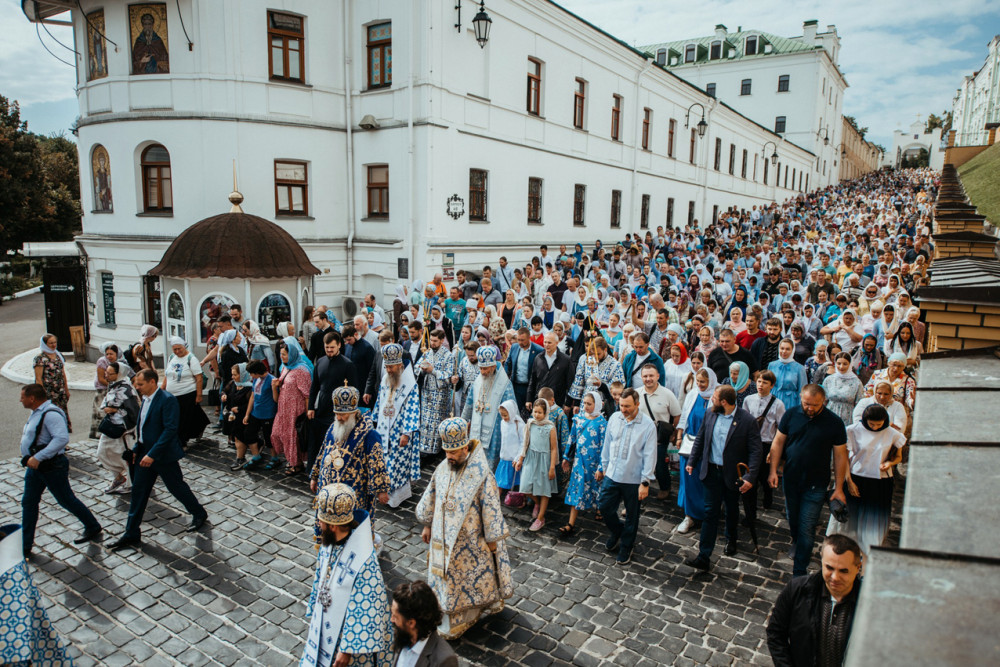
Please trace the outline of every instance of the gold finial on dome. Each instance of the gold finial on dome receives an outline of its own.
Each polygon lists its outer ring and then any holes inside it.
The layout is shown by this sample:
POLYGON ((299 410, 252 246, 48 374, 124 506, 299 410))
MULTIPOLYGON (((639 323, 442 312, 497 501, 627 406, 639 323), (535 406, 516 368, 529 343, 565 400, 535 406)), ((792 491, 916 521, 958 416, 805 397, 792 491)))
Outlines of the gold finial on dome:
POLYGON ((240 205, 244 200, 243 195, 238 190, 238 184, 237 179, 235 159, 233 161, 233 173, 234 187, 233 191, 228 198, 233 205, 229 213, 244 213, 240 205))

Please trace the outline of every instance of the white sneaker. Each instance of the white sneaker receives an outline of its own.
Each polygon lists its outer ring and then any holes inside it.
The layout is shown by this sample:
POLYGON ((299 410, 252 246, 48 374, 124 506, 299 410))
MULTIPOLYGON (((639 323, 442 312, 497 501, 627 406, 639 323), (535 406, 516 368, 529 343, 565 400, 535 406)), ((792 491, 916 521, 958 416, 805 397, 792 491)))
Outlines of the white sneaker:
POLYGON ((694 526, 695 522, 691 517, 685 516, 684 520, 676 527, 675 531, 681 534, 685 534, 691 531, 694 526))
POLYGON ((123 495, 131 493, 132 489, 131 485, 125 484, 111 491, 112 494, 116 494, 123 495))
POLYGON ((381 535, 375 532, 373 540, 374 547, 377 553, 380 552, 383 546, 383 539, 381 535))

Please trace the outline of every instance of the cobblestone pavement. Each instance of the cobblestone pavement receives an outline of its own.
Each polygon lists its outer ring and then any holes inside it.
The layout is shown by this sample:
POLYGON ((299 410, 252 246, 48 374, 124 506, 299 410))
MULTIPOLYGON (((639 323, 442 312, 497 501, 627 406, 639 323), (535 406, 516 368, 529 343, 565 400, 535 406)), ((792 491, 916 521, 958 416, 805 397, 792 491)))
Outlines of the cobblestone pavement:
MULTIPOLYGON (((311 544, 310 495, 303 476, 289 481, 274 473, 232 473, 227 467, 232 455, 220 445, 203 441, 192 446, 182 464, 186 479, 209 512, 210 525, 198 534, 183 533, 189 518, 159 483, 147 509, 143 550, 115 554, 98 544, 72 546, 82 527, 46 494, 31 568, 48 604, 50 617, 79 665, 262 665, 278 667, 297 663, 306 629, 304 615, 315 559, 311 544)), ((575 536, 560 540, 555 529, 565 521, 565 506, 557 500, 542 533, 529 534, 530 513, 506 509, 516 589, 505 610, 470 630, 454 647, 467 663, 486 665, 707 665, 770 664, 763 629, 773 601, 790 575, 787 534, 778 511, 763 512, 759 521, 760 553, 754 558, 745 528, 741 530, 741 553, 724 558, 720 539, 711 573, 696 573, 681 562, 696 549, 697 534, 683 536, 670 533, 682 516, 674 504, 647 500, 632 564, 619 568, 603 545, 603 526, 581 515, 575 536)), ((412 511, 424 484, 420 482, 415 497, 394 512, 376 511, 375 528, 386 537, 381 563, 390 588, 404 579, 424 576, 426 555, 412 511)), ((103 522, 107 542, 121 533, 128 505, 127 497, 101 495, 110 477, 96 462, 94 441, 84 441, 70 447, 73 489, 103 522)), ((0 501, 5 515, 18 517, 23 474, 16 460, 0 462, 0 501)))

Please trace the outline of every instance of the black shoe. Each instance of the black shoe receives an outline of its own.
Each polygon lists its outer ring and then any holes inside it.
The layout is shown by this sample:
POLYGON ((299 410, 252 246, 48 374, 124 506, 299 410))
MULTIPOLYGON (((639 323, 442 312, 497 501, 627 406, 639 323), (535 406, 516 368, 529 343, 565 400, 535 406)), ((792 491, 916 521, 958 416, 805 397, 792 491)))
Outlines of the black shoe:
POLYGON ((72 542, 76 545, 81 545, 92 541, 96 541, 98 537, 102 534, 103 530, 101 527, 94 530, 87 530, 82 533, 81 536, 72 542))
POLYGON ((24 551, 22 555, 24 560, 30 560, 32 557, 32 553, 29 549, 28 551, 24 551))
POLYGON ((123 536, 108 546, 111 551, 119 551, 127 549, 138 549, 141 545, 141 539, 137 537, 133 538, 123 536))
POLYGON ((611 552, 615 551, 617 548, 620 540, 620 536, 612 536, 606 541, 605 546, 608 551, 611 552))
POLYGON ((246 458, 237 458, 230 464, 230 470, 235 471, 239 470, 244 468, 247 462, 246 458))
POLYGON ((192 520, 191 524, 186 528, 186 532, 193 532, 197 531, 204 526, 207 520, 207 515, 205 516, 199 517, 192 520))
POLYGON ((733 556, 738 552, 737 543, 736 539, 728 541, 724 551, 724 555, 729 556, 733 556))
POLYGON ((619 553, 616 560, 617 564, 622 565, 626 565, 631 561, 632 553, 632 549, 628 549, 626 552, 623 548, 619 553))
POLYGON ((685 564, 695 569, 707 572, 710 568, 711 565, 709 559, 705 558, 700 555, 685 560, 685 564))

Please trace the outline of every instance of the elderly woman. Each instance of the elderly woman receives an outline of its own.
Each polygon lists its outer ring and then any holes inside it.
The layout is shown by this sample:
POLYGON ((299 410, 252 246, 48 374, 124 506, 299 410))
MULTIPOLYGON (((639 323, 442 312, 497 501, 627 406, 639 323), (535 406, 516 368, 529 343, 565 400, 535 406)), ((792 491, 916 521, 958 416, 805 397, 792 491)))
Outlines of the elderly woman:
POLYGON ((38 353, 34 358, 32 362, 36 384, 40 384, 44 389, 48 400, 61 409, 66 415, 69 433, 72 433, 72 426, 68 408, 68 402, 70 395, 65 369, 65 361, 63 356, 57 349, 58 340, 56 336, 50 333, 46 333, 40 339, 38 353))
POLYGON ((790 328, 790 334, 789 338, 793 341, 795 348, 793 355, 797 362, 804 365, 812 355, 815 347, 815 339, 807 335, 805 331, 805 327, 801 320, 795 320, 790 328))
MULTIPOLYGON (((111 423, 125 428, 127 416, 134 424, 137 420, 137 414, 127 415, 128 409, 137 410, 141 408, 139 398, 126 373, 127 366, 122 362, 111 362, 107 367, 105 375, 109 387, 102 399, 100 407, 101 412, 108 417, 111 423)), ((121 438, 113 438, 101 432, 97 453, 98 462, 108 471, 115 475, 104 494, 124 494, 132 491, 129 483, 128 468, 122 457, 127 446, 125 440, 128 435, 128 431, 121 438)))
POLYGON ((736 390, 737 404, 737 408, 742 408, 745 398, 750 395, 756 393, 756 384, 751 380, 749 368, 745 362, 737 361, 731 364, 729 368, 729 375, 722 384, 731 386, 736 390))
POLYGON ((280 465, 283 457, 291 470, 301 469, 305 459, 304 453, 305 443, 299 443, 298 420, 306 413, 312 380, 312 365, 294 338, 289 336, 284 339, 285 346, 281 352, 281 364, 279 376, 271 385, 273 396, 277 403, 277 412, 274 418, 271 434, 271 442, 274 453, 272 460, 264 467, 273 470, 280 465))
POLYGON ((865 387, 866 396, 873 396, 876 384, 881 381, 887 381, 893 386, 893 398, 902 403, 909 412, 913 410, 915 395, 915 382, 913 378, 905 373, 906 363, 906 355, 901 352, 896 352, 889 356, 886 368, 875 372, 865 387))
POLYGON ((845 352, 851 352, 861 341, 863 337, 863 333, 855 312, 850 308, 841 313, 837 320, 821 329, 821 335, 832 335, 833 339, 838 343, 845 352))
POLYGON ((800 392, 808 383, 804 367, 794 360, 794 342, 790 339, 786 338, 781 340, 778 350, 779 358, 769 364, 768 369, 776 376, 776 382, 773 391, 774 395, 789 409, 796 407, 800 404, 800 392))
POLYGON ((854 409, 858 402, 865 397, 864 385, 852 370, 852 356, 845 352, 840 352, 834 360, 835 373, 826 376, 822 384, 827 393, 827 403, 826 407, 839 416, 846 425, 851 423, 854 409))
POLYGON ((813 383, 817 383, 815 378, 816 374, 816 369, 828 363, 827 351, 829 344, 825 339, 821 338, 814 344, 813 355, 804 364, 809 382, 813 383))
POLYGON ((743 321, 744 315, 744 311, 738 307, 734 307, 729 310, 730 320, 723 325, 723 329, 727 329, 733 332, 733 334, 738 336, 741 333, 747 330, 747 324, 743 321))
POLYGON ((692 371, 691 363, 688 357, 687 350, 683 343, 677 342, 670 346, 668 358, 664 362, 664 386, 672 392, 679 401, 683 401, 683 393, 682 389, 684 381, 692 371))
POLYGON ((118 361, 119 348, 111 342, 106 342, 100 346, 101 355, 95 364, 96 374, 94 383, 95 391, 92 414, 92 420, 89 435, 90 439, 97 439, 101 436, 98 431, 98 427, 105 415, 101 407, 103 400, 108 388, 108 383, 106 377, 106 370, 110 364, 118 361))
POLYGON ((704 487, 698 474, 686 474, 687 461, 694 441, 700 429, 705 416, 712 408, 711 401, 717 382, 716 374, 703 367, 693 373, 693 386, 685 397, 680 419, 675 430, 676 445, 680 453, 680 476, 677 503, 684 513, 685 517, 675 530, 682 535, 689 532, 705 517, 704 487))
POLYGON ((915 337, 922 345, 925 340, 926 325, 919 320, 920 310, 917 306, 913 306, 908 309, 904 315, 904 320, 911 325, 915 337))
POLYGON ((247 320, 243 326, 246 338, 250 348, 248 358, 249 361, 259 360, 265 364, 268 372, 274 372, 277 368, 277 363, 269 340, 267 336, 263 334, 258 324, 252 320, 247 320))
POLYGON ((195 356, 189 352, 185 340, 175 335, 169 339, 172 352, 164 369, 161 389, 171 393, 177 399, 179 410, 178 437, 183 448, 192 439, 200 439, 209 421, 201 407, 204 383, 204 377, 201 365, 195 356))

